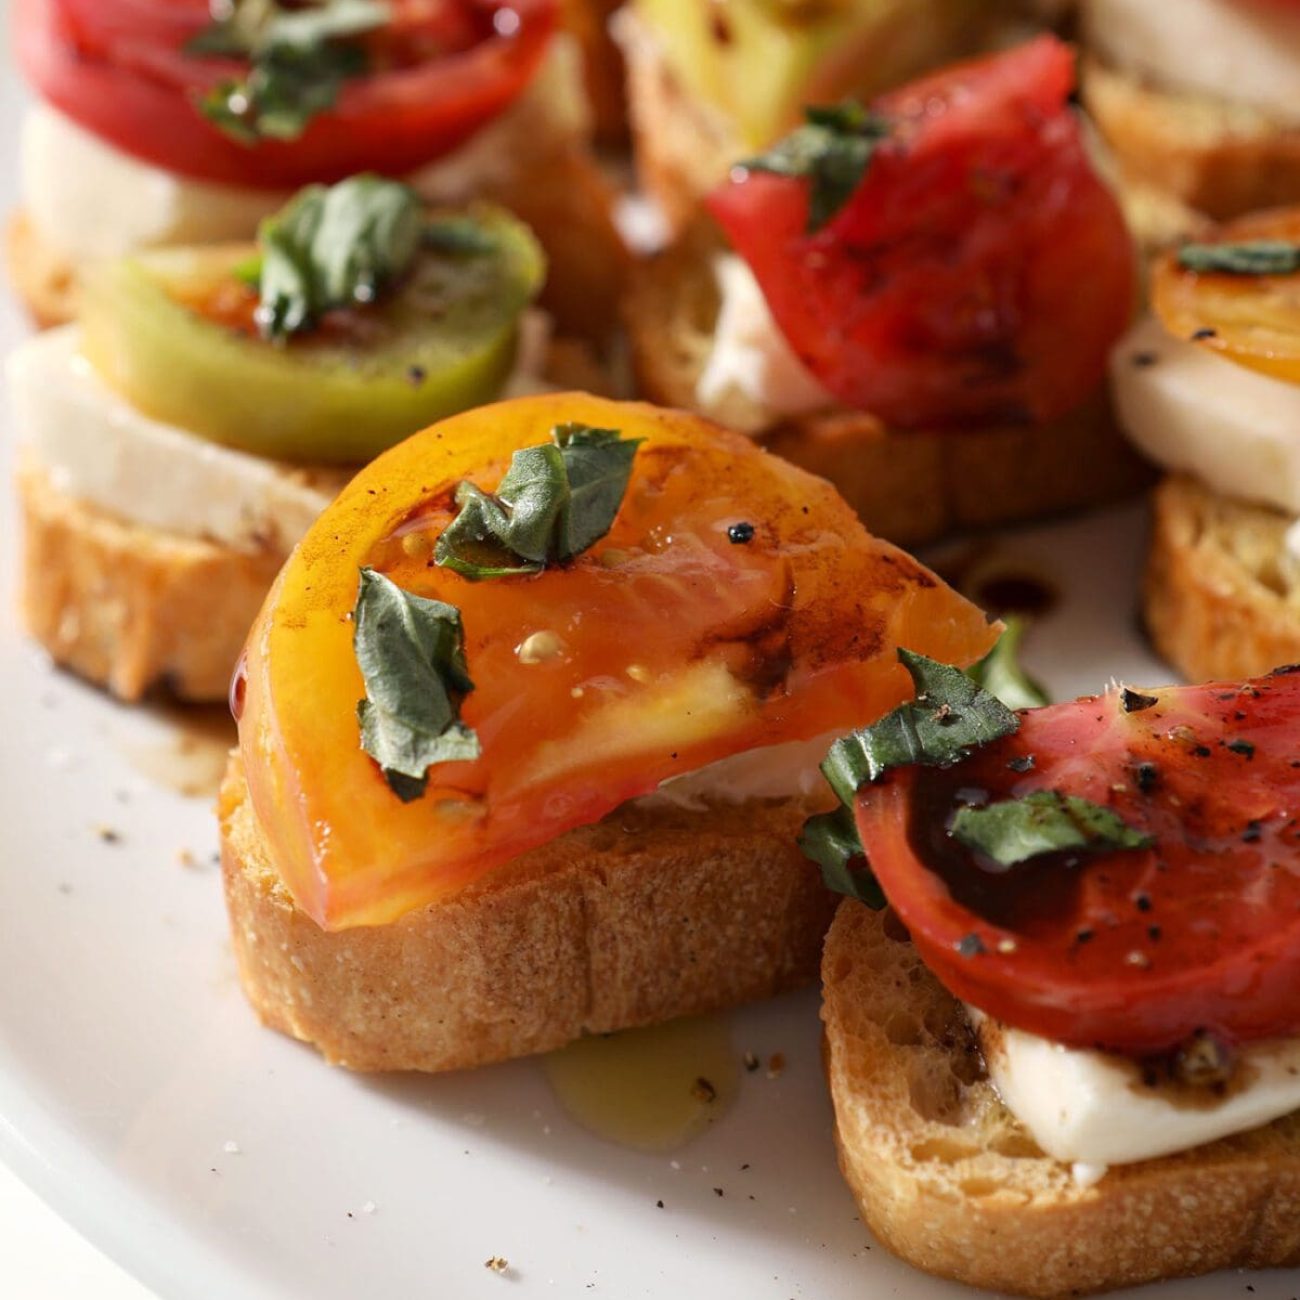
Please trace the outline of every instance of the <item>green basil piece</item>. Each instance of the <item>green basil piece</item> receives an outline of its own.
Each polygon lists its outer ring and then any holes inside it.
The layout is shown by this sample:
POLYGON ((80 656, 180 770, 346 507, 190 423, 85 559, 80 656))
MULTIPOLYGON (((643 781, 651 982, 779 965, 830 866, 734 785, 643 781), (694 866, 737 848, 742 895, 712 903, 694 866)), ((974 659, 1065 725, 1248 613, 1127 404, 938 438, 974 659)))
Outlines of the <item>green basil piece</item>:
POLYGON ((1046 854, 1067 851, 1095 853, 1152 847, 1153 838, 1128 826, 1116 813, 1091 801, 1045 789, 1017 799, 959 809, 950 823, 950 834, 965 846, 1004 870, 1046 854))
POLYGON ((246 58, 250 66, 244 78, 222 82, 199 101, 199 110, 223 132, 239 142, 251 145, 262 139, 293 140, 300 137, 314 116, 333 107, 344 82, 367 71, 368 60, 357 38, 390 22, 391 6, 378 0, 326 0, 307 7, 289 8, 274 0, 235 0, 228 13, 192 38, 184 48, 193 57, 246 58))
POLYGON ((1018 658, 1020 645, 1028 625, 1028 621, 1016 615, 1005 618, 1005 630, 991 651, 968 671, 978 685, 998 698, 1010 709, 1016 710, 1043 706, 1051 702, 1042 686, 1022 668, 1018 658))
POLYGON ((877 147, 888 138, 891 129, 889 120, 853 101, 841 105, 805 108, 806 122, 763 154, 739 163, 742 169, 810 180, 807 233, 816 233, 839 213, 863 180, 877 147))
POLYGON ((460 612, 454 606, 408 593, 374 569, 362 568, 354 615, 354 648, 367 696, 357 705, 362 747, 379 765, 391 789, 405 803, 421 797, 427 787, 428 769, 436 763, 473 760, 481 754, 477 734, 460 721, 460 702, 474 688, 466 668, 460 612))
POLYGON ((916 764, 945 768, 967 757, 972 750, 1018 730, 1020 723, 1015 713, 961 670, 900 648, 897 655, 912 677, 917 692, 915 700, 905 703, 877 722, 835 742, 820 768, 843 803, 851 804, 860 786, 877 780, 891 768, 916 764))
POLYGON ((622 504, 636 451, 642 439, 623 439, 619 431, 569 423, 554 428, 551 443, 518 450, 494 494, 463 481, 455 492, 459 513, 437 541, 434 561, 473 581, 538 573, 550 563, 563 563, 583 552, 608 532, 622 504))
POLYGON ((1187 270, 1200 273, 1222 273, 1246 276, 1263 275, 1289 275, 1300 271, 1300 244, 1277 240, 1257 240, 1235 243, 1190 243, 1182 246, 1178 255, 1179 265, 1187 270))
POLYGON ((277 342, 313 327, 328 309, 373 302, 384 286, 406 272, 420 248, 424 212, 417 194, 404 184, 369 175, 358 175, 330 187, 310 186, 300 192, 281 212, 263 222, 258 234, 260 250, 258 326, 263 336, 277 342))
POLYGON ((490 254, 498 250, 498 241, 479 222, 468 216, 439 216, 426 221, 422 235, 422 243, 425 248, 442 255, 477 255, 490 254))
POLYGON ((813 816, 806 820, 797 841, 804 855, 819 866, 824 884, 832 891, 854 898, 875 910, 883 908, 886 902, 883 892, 867 866, 865 855, 857 830, 853 811, 850 807, 842 806, 834 811, 813 816), (856 861, 860 864, 856 870, 852 864, 856 861))

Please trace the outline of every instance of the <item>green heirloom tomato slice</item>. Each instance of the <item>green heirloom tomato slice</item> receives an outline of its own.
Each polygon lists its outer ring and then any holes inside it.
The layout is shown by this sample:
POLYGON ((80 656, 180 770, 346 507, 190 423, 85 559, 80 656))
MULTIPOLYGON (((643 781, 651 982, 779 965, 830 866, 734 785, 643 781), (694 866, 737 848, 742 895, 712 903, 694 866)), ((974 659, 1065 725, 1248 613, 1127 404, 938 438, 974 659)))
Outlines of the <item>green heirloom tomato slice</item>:
POLYGON ((452 236, 422 250, 400 283, 375 304, 330 313, 317 330, 276 345, 259 338, 253 318, 258 292, 240 280, 239 271, 257 255, 254 245, 156 251, 102 266, 90 279, 83 311, 83 352, 103 380, 144 414, 213 441, 277 459, 338 463, 363 462, 434 421, 497 398, 514 364, 520 315, 540 291, 545 271, 543 254, 528 228, 499 208, 479 204, 465 214, 433 216, 452 236))

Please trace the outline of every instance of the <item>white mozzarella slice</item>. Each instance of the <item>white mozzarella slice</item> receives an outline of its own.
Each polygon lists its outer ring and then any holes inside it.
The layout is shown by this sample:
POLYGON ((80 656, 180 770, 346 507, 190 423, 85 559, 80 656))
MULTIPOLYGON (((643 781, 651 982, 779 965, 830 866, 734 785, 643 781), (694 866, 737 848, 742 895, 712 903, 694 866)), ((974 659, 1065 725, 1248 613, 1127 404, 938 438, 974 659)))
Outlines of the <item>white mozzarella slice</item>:
POLYGON ((10 356, 7 371, 15 427, 62 492, 136 524, 185 537, 206 539, 250 551, 266 548, 286 552, 304 533, 349 477, 347 470, 294 467, 201 439, 182 429, 150 419, 110 390, 77 351, 77 327, 69 326, 28 339, 10 356))
POLYGON ((1111 378, 1120 420, 1128 435, 1148 457, 1166 469, 1189 472, 1222 494, 1269 505, 1300 516, 1300 387, 1238 365, 1199 345, 1171 337, 1157 320, 1149 317, 1135 325, 1111 355, 1111 378))
POLYGON ((978 1012, 973 1012, 991 1081, 1005 1104, 1048 1156, 1089 1169, 1141 1161, 1188 1150, 1265 1124, 1300 1109, 1300 1038, 1280 1039, 1250 1045, 1241 1050, 1237 1064, 1241 1082, 1218 1097, 1208 1093, 1195 1101, 1164 1086, 1147 1084, 1133 1062, 1101 1052, 1068 1048, 1037 1036, 990 1022, 978 1012))
MULTIPOLYGON (((286 553, 353 474, 351 468, 295 466, 213 443, 175 426, 148 418, 106 385, 78 350, 78 328, 67 326, 32 337, 12 353, 6 366, 15 426, 61 491, 135 524, 186 537, 201 538, 252 551, 269 548, 286 553)), ((523 313, 515 367, 502 390, 503 398, 554 390, 542 377, 550 335, 550 317, 535 308, 523 313)))
POLYGON ((1254 108, 1287 121, 1300 121, 1300 20, 1280 5, 1274 7, 1237 0, 1083 0, 1084 41, 1113 66, 1169 91, 1196 94, 1254 108))
POLYGON ((55 251, 75 261, 118 256, 143 247, 175 244, 206 243, 252 238, 261 218, 276 210, 288 199, 286 193, 221 185, 185 178, 134 158, 97 137, 43 103, 28 110, 22 127, 20 185, 24 211, 41 238, 55 251))
MULTIPOLYGON (((38 104, 26 112, 22 132, 20 186, 24 210, 37 232, 57 253, 76 261, 118 256, 143 247, 209 243, 253 238, 260 220, 286 204, 292 192, 223 185, 187 178, 145 162, 105 142, 48 105, 38 104)), ((483 193, 507 190, 520 157, 535 154, 540 140, 577 139, 589 133, 589 113, 581 90, 580 55, 570 37, 557 38, 532 83, 512 106, 452 152, 412 173, 406 180, 432 203, 460 204, 483 193)))
POLYGON ((761 747, 730 756, 663 782, 656 792, 637 801, 651 806, 668 805, 689 810, 701 810, 713 803, 742 804, 753 800, 804 797, 828 789, 819 767, 831 745, 844 731, 836 730, 805 741, 791 741, 761 747))
POLYGON ((722 254, 714 260, 713 270, 722 299, 711 352, 696 385, 697 406, 708 414, 735 391, 757 406, 764 421, 826 409, 834 400, 797 357, 776 324, 756 280, 747 264, 735 254, 722 254))

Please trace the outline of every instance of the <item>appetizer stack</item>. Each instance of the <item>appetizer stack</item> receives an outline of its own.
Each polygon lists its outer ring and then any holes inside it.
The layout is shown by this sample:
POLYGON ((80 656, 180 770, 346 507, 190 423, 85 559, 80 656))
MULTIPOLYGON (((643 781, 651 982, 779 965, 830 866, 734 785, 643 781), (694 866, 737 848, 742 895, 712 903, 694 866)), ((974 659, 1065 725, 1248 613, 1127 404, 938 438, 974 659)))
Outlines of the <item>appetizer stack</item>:
POLYGON ((770 995, 820 978, 840 1164, 873 1231, 918 1267, 983 1286, 1052 1297, 1231 1267, 1300 1265, 1300 842, 1295 818, 1300 640, 1300 460, 1292 446, 1300 348, 1300 209, 1253 210, 1297 198, 1293 109, 1300 101, 1300 17, 1282 0, 1188 0, 1179 31, 1157 0, 1082 4, 1083 94, 1099 132, 1074 107, 1078 53, 1046 26, 1056 6, 956 1, 806 5, 583 0, 20 1, 18 56, 38 98, 25 125, 22 208, 9 227, 12 282, 45 326, 8 363, 19 435, 25 621, 56 661, 123 698, 229 699, 240 733, 218 805, 226 901, 243 985, 262 1019, 353 1070, 466 1068, 770 995), (1013 661, 1021 628, 1004 628, 896 545, 1108 503, 1142 491, 1158 469, 1144 613, 1159 651, 1196 686, 1132 689, 1049 706, 1013 661), (616 182, 591 142, 623 139, 622 69, 611 33, 625 54, 632 163, 667 238, 634 258, 614 226, 616 182))

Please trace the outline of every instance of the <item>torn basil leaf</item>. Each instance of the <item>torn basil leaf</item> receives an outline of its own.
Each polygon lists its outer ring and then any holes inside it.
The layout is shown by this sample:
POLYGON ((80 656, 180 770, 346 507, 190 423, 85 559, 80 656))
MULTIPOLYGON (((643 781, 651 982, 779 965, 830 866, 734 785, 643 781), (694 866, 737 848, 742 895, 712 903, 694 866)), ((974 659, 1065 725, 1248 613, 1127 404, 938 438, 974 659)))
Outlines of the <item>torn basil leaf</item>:
POLYGON ((328 0, 306 7, 291 8, 274 0, 234 0, 228 13, 194 36, 184 48, 190 56, 246 59, 250 65, 245 77, 221 82, 198 102, 199 110, 223 132, 241 143, 252 145, 261 139, 293 140, 300 137, 314 116, 333 107, 345 80, 365 73, 369 65, 360 37, 387 24, 391 18, 390 6, 377 0, 328 0))
POLYGON ((309 186, 298 194, 283 210, 262 223, 258 237, 261 253, 257 323, 263 336, 277 342, 314 326, 329 309, 372 302, 385 285, 406 272, 421 246, 424 208, 415 192, 403 184, 370 175, 358 175, 332 186, 309 186))
POLYGON ((1128 826, 1116 813, 1091 801, 1044 789, 1018 799, 958 809, 948 829, 956 840, 1003 870, 1045 854, 1066 851, 1095 853, 1151 847, 1155 839, 1128 826))
POLYGON ((832 220, 848 201, 864 177, 877 147, 890 135, 890 121, 853 101, 836 106, 805 108, 806 123, 778 142, 767 152, 738 164, 744 169, 810 180, 807 231, 814 234, 832 220))
POLYGON ((609 531, 623 501, 639 439, 624 439, 618 430, 594 428, 583 424, 563 424, 553 430, 551 443, 516 451, 495 493, 488 493, 468 482, 462 482, 455 493, 460 512, 439 538, 435 550, 435 561, 473 581, 538 573, 550 563, 563 563, 582 553, 609 531))
POLYGON ((949 766, 965 758, 973 749, 1019 730, 1018 716, 994 695, 981 687, 966 672, 900 648, 897 655, 912 676, 917 698, 902 705, 876 723, 836 741, 820 768, 843 803, 850 804, 860 786, 874 781, 891 768, 915 764, 940 767, 949 766))
POLYGON ((477 734, 460 721, 460 702, 474 687, 466 669, 460 613, 454 606, 408 593, 374 569, 362 568, 355 612, 354 649, 367 694, 357 707, 362 749, 378 763, 389 785, 404 803, 418 798, 426 791, 428 767, 442 762, 475 760, 481 752, 477 734))
POLYGON ((477 255, 494 253, 499 247, 497 240, 481 223, 470 216, 453 216, 436 216, 426 222, 422 235, 422 243, 425 248, 442 255, 477 255))
POLYGON ((834 811, 813 816, 806 820, 797 841, 804 855, 820 867, 824 884, 832 891, 854 898, 875 910, 882 908, 886 902, 884 894, 867 864, 851 807, 842 806, 834 811))
POLYGON ((978 685, 998 698, 1009 708, 1014 710, 1045 706, 1051 699, 1040 684, 1021 667, 1018 657, 1020 645, 1028 625, 1025 619, 1015 616, 1005 618, 1005 630, 991 651, 967 672, 978 685))
POLYGON ((1191 243, 1181 246, 1178 255, 1179 265, 1184 269, 1200 273, 1221 273, 1247 276, 1258 275, 1289 275, 1300 271, 1300 243, 1266 239, 1233 243, 1191 243))

